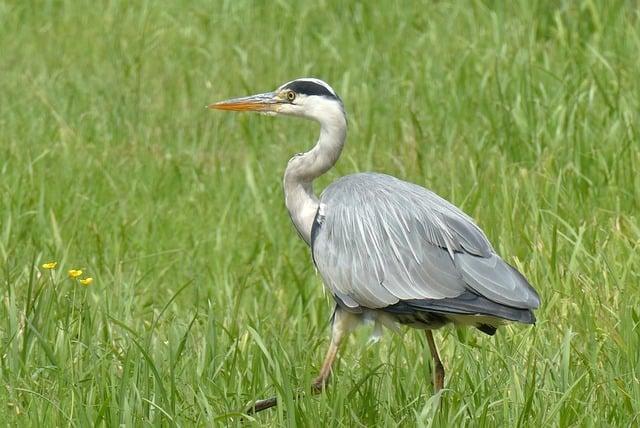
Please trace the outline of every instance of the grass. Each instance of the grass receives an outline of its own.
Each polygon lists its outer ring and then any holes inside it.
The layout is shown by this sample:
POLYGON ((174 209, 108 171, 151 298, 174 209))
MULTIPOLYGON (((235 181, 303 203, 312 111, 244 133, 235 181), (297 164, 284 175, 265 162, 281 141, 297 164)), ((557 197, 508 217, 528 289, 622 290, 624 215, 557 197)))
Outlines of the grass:
POLYGON ((19 426, 209 426, 214 425, 329 426, 634 426, 640 419, 640 222, 639 78, 640 18, 634 1, 368 2, 346 6, 337 1, 304 2, 192 1, 50 1, 0 2, 0 376, 0 421, 19 426), (318 189, 343 174, 374 169, 428 186, 475 217, 501 254, 525 273, 543 297, 536 327, 508 326, 492 338, 470 330, 446 328, 436 334, 448 375, 445 392, 433 397, 425 339, 414 331, 387 336, 376 346, 367 346, 367 329, 355 334, 344 349, 329 391, 320 396, 294 400, 297 387, 311 384, 327 346, 332 304, 313 268, 308 250, 291 227, 283 202, 281 178, 288 157, 312 145, 317 127, 301 121, 215 113, 201 107, 219 99, 272 89, 284 81, 309 74, 329 81, 344 99, 350 122, 349 142, 336 168, 320 180, 318 189), (278 394, 281 407, 241 421, 239 412, 251 399, 278 394), (95 279, 87 288, 66 277, 67 270, 77 268, 95 279), (55 271, 40 267, 47 261, 58 261, 55 271))

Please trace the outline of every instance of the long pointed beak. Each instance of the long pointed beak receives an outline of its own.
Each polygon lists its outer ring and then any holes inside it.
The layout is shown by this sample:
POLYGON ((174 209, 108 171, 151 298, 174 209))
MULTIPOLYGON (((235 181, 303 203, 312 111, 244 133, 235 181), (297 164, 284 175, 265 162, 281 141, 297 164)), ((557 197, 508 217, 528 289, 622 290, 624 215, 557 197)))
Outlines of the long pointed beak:
POLYGON ((214 109, 232 111, 246 111, 269 112, 275 111, 275 107, 281 102, 274 92, 269 92, 250 96, 226 100, 211 104, 207 106, 210 109, 214 109))

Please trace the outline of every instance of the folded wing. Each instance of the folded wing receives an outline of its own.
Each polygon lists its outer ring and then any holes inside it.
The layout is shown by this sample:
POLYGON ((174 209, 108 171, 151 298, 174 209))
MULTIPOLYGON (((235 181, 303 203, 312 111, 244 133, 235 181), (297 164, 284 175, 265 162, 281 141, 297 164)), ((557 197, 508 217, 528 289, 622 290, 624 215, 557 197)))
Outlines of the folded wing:
POLYGON ((483 232, 474 224, 473 220, 454 206, 427 189, 383 174, 366 173, 343 177, 328 187, 322 195, 312 234, 312 251, 316 265, 325 283, 341 305, 354 310, 361 308, 387 308, 402 302, 412 302, 414 306, 427 308, 433 302, 440 312, 447 312, 447 304, 456 313, 485 314, 491 306, 487 301, 517 309, 536 309, 540 302, 535 291, 521 274, 502 260, 494 251, 483 232), (473 306, 470 302, 477 301, 486 303, 473 306), (455 303, 456 298, 464 300, 465 304, 455 303), (469 293, 480 298, 471 299, 469 293))

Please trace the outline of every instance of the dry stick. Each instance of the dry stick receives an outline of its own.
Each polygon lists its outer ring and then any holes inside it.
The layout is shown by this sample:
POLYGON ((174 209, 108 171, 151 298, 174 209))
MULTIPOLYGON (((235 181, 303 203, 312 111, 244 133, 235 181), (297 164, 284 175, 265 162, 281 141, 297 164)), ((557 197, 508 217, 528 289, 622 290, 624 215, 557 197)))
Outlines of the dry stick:
POLYGON ((245 412, 250 415, 251 415, 278 405, 276 396, 270 398, 255 401, 251 407, 245 412))
MULTIPOLYGON (((245 412, 250 415, 277 406, 278 402, 276 397, 270 397, 270 398, 258 400, 253 403, 245 412)), ((326 384, 318 384, 314 383, 311 388, 311 394, 315 395, 319 394, 324 391, 327 386, 326 384)), ((294 395, 294 399, 298 399, 303 397, 305 395, 305 391, 299 390, 297 394, 294 395)))

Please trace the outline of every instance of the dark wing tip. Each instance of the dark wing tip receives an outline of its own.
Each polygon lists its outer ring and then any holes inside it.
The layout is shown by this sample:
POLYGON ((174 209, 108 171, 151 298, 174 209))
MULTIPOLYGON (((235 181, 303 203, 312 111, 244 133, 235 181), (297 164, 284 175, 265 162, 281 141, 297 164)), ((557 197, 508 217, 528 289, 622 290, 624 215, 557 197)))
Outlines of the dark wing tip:
POLYGON ((535 324, 535 317, 533 313, 530 309, 517 308, 504 305, 493 301, 470 291, 467 291, 457 297, 440 299, 425 299, 405 300, 382 309, 387 312, 396 313, 432 312, 441 314, 460 315, 481 315, 528 324, 535 324))
POLYGON ((477 326, 477 329, 486 334, 492 336, 496 333, 497 329, 497 327, 486 324, 481 324, 477 326))

